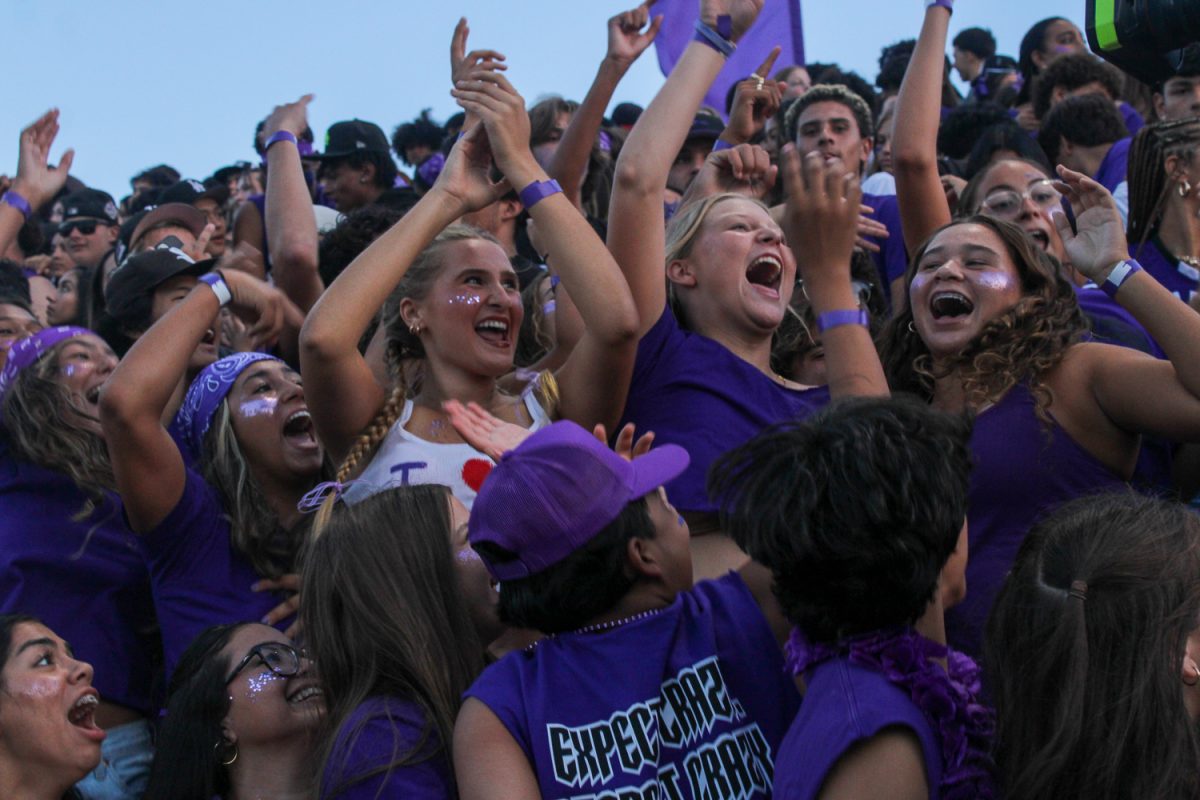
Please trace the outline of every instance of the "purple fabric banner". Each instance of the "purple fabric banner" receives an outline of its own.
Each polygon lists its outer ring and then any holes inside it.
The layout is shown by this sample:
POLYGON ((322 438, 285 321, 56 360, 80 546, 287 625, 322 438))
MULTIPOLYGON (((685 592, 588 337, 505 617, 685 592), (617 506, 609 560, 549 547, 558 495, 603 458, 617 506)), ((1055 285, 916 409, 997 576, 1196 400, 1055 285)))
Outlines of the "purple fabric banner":
MULTIPOLYGON (((773 47, 779 45, 783 49, 775 64, 775 70, 794 64, 805 64, 800 0, 765 0, 763 9, 751 29, 745 34, 706 96, 705 103, 725 115, 725 96, 731 85, 748 76, 759 66, 773 47)), ((669 73, 694 35, 694 25, 699 13, 697 0, 658 0, 651 9, 652 14, 664 14, 664 22, 655 42, 659 64, 664 76, 669 73)))

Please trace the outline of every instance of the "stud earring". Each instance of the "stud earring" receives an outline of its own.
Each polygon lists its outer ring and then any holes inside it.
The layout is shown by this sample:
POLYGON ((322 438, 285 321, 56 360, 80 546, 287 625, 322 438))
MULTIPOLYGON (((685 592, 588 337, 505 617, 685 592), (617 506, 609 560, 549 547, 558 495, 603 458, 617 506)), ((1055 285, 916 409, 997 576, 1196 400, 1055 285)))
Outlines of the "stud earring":
POLYGON ((1178 193, 1180 197, 1186 197, 1192 192, 1192 187, 1189 181, 1185 178, 1177 187, 1178 193))
POLYGON ((418 323, 414 323, 409 326, 409 331, 411 335, 415 337, 419 337, 422 331, 422 326, 418 323))

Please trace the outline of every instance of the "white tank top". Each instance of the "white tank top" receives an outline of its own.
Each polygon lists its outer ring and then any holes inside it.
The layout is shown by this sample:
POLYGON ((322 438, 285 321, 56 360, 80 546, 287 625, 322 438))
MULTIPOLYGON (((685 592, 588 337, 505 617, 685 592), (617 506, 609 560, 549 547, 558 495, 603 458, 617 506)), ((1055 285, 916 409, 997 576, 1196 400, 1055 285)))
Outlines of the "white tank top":
MULTIPOLYGON (((387 433, 368 465, 342 495, 346 503, 354 504, 384 489, 398 486, 424 484, 438 484, 448 486, 456 497, 469 511, 483 481, 496 463, 486 455, 465 443, 436 443, 416 436, 404 428, 413 413, 414 402, 410 399, 405 402, 402 413, 387 433)), ((552 420, 535 398, 538 381, 533 381, 523 390, 522 399, 533 422, 528 429, 535 431, 550 424, 552 420)))

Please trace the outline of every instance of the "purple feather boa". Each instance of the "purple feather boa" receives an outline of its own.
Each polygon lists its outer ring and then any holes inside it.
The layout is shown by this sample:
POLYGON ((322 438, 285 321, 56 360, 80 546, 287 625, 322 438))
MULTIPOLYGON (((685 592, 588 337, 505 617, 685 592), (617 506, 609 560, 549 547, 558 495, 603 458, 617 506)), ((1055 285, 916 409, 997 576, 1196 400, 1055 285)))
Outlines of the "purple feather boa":
POLYGON ((796 627, 785 647, 788 667, 797 675, 833 657, 844 656, 852 663, 876 670, 907 693, 926 718, 941 744, 944 769, 939 791, 942 800, 992 799, 996 797, 992 776, 993 766, 989 748, 994 729, 994 712, 980 701, 980 669, 971 658, 923 637, 911 628, 884 630, 830 644, 810 643, 796 627), (947 670, 936 662, 941 659, 946 660, 947 670))

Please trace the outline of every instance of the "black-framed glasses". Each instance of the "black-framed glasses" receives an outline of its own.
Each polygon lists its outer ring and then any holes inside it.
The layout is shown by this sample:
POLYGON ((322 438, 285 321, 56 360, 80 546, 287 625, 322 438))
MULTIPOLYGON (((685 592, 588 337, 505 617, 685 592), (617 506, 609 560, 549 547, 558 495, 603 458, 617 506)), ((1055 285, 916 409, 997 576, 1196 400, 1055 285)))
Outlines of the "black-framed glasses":
POLYGON ((99 223, 95 220, 91 219, 82 219, 64 222, 59 225, 58 233, 65 237, 70 236, 76 229, 85 236, 93 234, 97 228, 99 223))
POLYGON ((292 677, 300 672, 301 660, 307 657, 305 653, 286 643, 273 641, 258 644, 253 646, 225 681, 225 686, 230 683, 256 658, 260 659, 264 665, 274 673, 282 677, 292 677))

